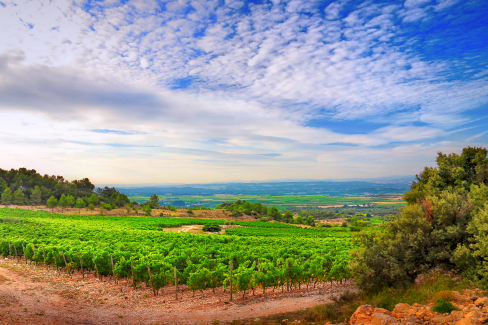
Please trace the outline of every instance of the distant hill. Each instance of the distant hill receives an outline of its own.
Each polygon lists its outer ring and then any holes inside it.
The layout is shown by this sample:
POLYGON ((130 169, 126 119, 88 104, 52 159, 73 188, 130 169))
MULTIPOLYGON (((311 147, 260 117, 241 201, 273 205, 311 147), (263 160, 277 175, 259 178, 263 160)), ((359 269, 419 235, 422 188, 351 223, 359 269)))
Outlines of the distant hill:
POLYGON ((272 182, 229 183, 194 184, 174 185, 144 186, 138 187, 119 185, 117 187, 119 191, 129 196, 149 196, 153 194, 164 195, 207 195, 230 194, 234 195, 238 194, 249 195, 318 195, 345 196, 379 195, 390 194, 402 194, 408 189, 414 178, 414 176, 388 180, 384 178, 380 179, 343 181, 294 181, 272 182))

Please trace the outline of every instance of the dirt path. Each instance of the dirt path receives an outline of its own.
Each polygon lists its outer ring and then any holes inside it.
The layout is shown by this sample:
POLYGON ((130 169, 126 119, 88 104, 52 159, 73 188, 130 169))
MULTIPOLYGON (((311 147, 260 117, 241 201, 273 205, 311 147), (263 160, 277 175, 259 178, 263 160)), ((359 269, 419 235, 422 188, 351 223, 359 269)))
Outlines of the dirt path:
POLYGON ((154 297, 147 288, 132 289, 127 287, 125 281, 116 285, 109 279, 100 282, 92 274, 83 279, 81 274, 74 274, 71 278, 61 272, 57 274, 56 270, 48 270, 44 267, 25 264, 21 262, 9 260, 0 260, 0 324, 208 324, 216 320, 227 322, 238 319, 254 318, 294 311, 329 302, 330 295, 343 290, 349 286, 319 288, 308 291, 302 289, 283 294, 277 288, 274 294, 269 290, 265 298, 261 293, 244 299, 239 294, 233 303, 228 301, 228 290, 225 294, 220 288, 215 295, 211 292, 205 292, 203 298, 199 291, 193 299, 191 290, 182 285, 179 302, 175 300, 173 287, 166 288, 164 293, 154 297))

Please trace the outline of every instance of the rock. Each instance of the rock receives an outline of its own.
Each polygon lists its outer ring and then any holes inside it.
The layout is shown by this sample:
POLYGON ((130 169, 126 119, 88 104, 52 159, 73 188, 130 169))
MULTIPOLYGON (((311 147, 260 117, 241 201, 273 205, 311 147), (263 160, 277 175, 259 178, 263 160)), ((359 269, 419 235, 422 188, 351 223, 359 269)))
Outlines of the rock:
POLYGON ((434 315, 430 320, 430 322, 435 323, 441 323, 445 321, 446 321, 446 316, 438 314, 436 315, 434 315))
POLYGON ((475 301, 483 297, 476 296, 472 296, 474 297, 470 297, 470 300, 474 302, 475 301))
POLYGON ((487 297, 483 297, 481 298, 480 298, 476 300, 475 300, 474 304, 477 306, 488 306, 488 299, 487 297))
POLYGON ((418 309, 407 304, 401 303, 399 304, 397 304, 392 312, 395 317, 400 318, 406 318, 410 316, 415 315, 418 311, 418 309))
POLYGON ((372 316, 371 321, 371 325, 393 325, 400 324, 400 322, 395 318, 389 315, 382 313, 374 313, 372 316))
POLYGON ((349 323, 350 325, 354 324, 356 325, 368 323, 372 320, 371 319, 374 309, 371 305, 362 305, 357 308, 355 312, 351 317, 349 323))
POLYGON ((430 318, 430 317, 432 314, 430 310, 425 307, 422 307, 415 315, 417 318, 422 319, 430 318))
POLYGON ((389 311, 385 309, 381 308, 374 308, 374 309, 372 314, 377 313, 388 314, 386 315, 392 316, 392 313, 389 311))

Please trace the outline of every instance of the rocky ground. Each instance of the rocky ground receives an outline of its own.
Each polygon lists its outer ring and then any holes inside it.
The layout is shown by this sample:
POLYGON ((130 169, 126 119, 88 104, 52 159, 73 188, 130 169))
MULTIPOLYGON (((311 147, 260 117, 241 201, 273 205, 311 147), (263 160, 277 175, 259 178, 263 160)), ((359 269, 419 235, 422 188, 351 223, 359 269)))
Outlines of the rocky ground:
POLYGON ((353 315, 348 323, 351 325, 394 325, 401 324, 414 325, 418 324, 429 325, 439 324, 440 325, 477 325, 488 324, 488 298, 481 296, 482 291, 476 290, 467 290, 462 294, 456 291, 450 292, 443 292, 443 295, 446 300, 450 300, 456 309, 450 313, 440 314, 432 311, 432 307, 436 304, 423 305, 415 304, 411 306, 407 304, 397 304, 392 312, 381 308, 375 308, 369 305, 360 306, 353 315))
POLYGON ((234 320, 251 319, 256 320, 260 318, 280 313, 293 312, 317 305, 331 302, 331 295, 353 288, 351 284, 335 285, 327 284, 307 290, 306 286, 289 292, 269 289, 264 296, 260 289, 256 291, 254 296, 251 291, 243 298, 241 293, 235 295, 233 302, 229 301, 229 291, 224 292, 219 287, 215 293, 210 290, 193 294, 186 286, 179 286, 179 295, 176 301, 174 286, 166 287, 158 296, 154 296, 149 288, 143 286, 134 290, 124 279, 115 284, 112 278, 105 278, 101 281, 93 274, 85 274, 85 279, 78 271, 70 276, 64 271, 33 264, 26 264, 24 260, 0 259, 0 325, 7 324, 211 324, 215 321, 230 322, 234 320))

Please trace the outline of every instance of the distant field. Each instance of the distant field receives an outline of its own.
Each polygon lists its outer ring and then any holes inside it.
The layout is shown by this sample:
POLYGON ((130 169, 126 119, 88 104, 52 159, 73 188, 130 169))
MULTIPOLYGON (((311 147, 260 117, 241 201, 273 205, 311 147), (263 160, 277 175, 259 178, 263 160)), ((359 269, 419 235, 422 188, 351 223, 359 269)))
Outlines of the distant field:
MULTIPOLYGON (((247 195, 222 195, 200 196, 174 196, 158 195, 160 199, 165 205, 170 204, 176 201, 184 201, 186 206, 192 205, 205 206, 205 207, 214 208, 222 203, 229 202, 234 202, 237 200, 245 200, 254 203, 259 202, 267 206, 274 206, 281 210, 290 207, 319 207, 324 208, 338 206, 348 205, 352 206, 373 204, 374 205, 383 205, 402 206, 405 204, 400 196, 386 196, 364 197, 334 197, 322 195, 295 195, 273 196, 247 195)), ((141 203, 149 200, 149 197, 139 196, 133 196, 129 199, 141 203)))

